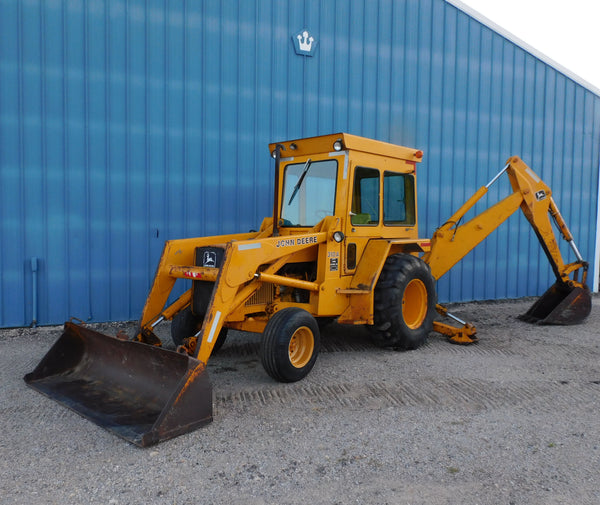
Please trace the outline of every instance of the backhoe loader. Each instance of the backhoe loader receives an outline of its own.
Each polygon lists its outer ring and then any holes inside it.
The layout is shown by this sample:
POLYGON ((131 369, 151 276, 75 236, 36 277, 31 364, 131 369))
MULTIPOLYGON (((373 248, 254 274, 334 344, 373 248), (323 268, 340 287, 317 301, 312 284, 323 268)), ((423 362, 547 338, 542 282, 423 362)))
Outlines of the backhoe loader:
POLYGON ((501 172, 471 197, 431 238, 418 237, 417 169, 424 152, 348 134, 334 134, 270 144, 275 166, 273 215, 264 219, 257 232, 167 241, 139 322, 139 330, 132 340, 103 335, 83 325, 67 322, 63 333, 34 371, 25 376, 27 384, 137 445, 147 446, 192 430, 212 420, 212 390, 206 366, 212 354, 224 343, 228 329, 262 333, 260 356, 265 372, 278 382, 295 382, 305 377, 314 366, 320 347, 320 325, 333 320, 340 324, 368 325, 375 345, 410 351, 422 345, 431 331, 442 333, 455 343, 476 343, 476 329, 437 304, 436 281, 511 215, 520 208, 536 233, 556 276, 556 282, 523 317, 528 321, 543 324, 571 324, 581 322, 591 311, 591 297, 586 283, 587 267, 553 199, 551 189, 518 157, 510 157, 501 172), (510 180, 513 193, 462 225, 465 214, 486 194, 489 188, 504 172, 510 180), (171 336, 178 350, 163 349, 154 329, 164 321, 171 321, 171 336), (568 264, 563 261, 552 225, 571 246, 577 260, 568 264), (172 303, 167 302, 176 283, 188 281, 188 289, 172 303), (453 325, 435 319, 436 311, 454 320, 453 325))

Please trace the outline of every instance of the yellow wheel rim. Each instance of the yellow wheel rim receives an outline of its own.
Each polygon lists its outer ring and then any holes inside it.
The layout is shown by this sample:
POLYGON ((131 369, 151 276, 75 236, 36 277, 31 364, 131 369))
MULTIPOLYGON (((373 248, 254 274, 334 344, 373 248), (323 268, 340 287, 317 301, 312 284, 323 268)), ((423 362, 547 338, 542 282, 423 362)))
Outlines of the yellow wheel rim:
POLYGON ((413 279, 408 284, 405 289, 402 301, 402 313, 405 324, 411 329, 415 329, 421 326, 427 314, 428 300, 427 290, 425 284, 419 279, 413 279))
POLYGON ((314 347, 314 339, 313 332, 307 326, 302 326, 295 331, 290 340, 288 348, 289 358, 292 365, 297 368, 302 368, 307 365, 313 355, 314 347))

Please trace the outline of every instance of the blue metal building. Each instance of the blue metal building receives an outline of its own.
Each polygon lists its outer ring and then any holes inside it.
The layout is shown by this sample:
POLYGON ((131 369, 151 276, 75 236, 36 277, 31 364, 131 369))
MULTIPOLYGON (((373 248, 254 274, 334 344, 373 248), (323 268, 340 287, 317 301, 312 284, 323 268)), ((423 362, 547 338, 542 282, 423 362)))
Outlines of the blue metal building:
MULTIPOLYGON (((185 0, 169 2, 162 0, 0 0, 0 326, 60 323, 73 316, 92 321, 136 319, 140 313, 165 239, 254 229, 271 210, 273 165, 267 150, 267 142, 343 131, 422 149, 426 155, 419 169, 419 216, 421 236, 428 236, 476 189, 490 180, 510 155, 519 154, 550 186, 583 254, 593 265, 592 279, 597 277, 597 230, 600 145, 600 92, 488 24, 457 2, 438 0, 185 0)), ((514 216, 438 283, 440 300, 449 301, 540 295, 554 280, 532 230, 522 216, 514 216)), ((508 184, 494 185, 489 202, 508 190, 508 184)))

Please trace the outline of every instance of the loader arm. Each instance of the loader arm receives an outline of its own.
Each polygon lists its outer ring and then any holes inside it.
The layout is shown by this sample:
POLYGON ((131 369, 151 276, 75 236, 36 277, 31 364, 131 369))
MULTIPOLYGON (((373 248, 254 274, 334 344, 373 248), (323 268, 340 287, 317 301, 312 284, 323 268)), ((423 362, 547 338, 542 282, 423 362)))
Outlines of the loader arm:
POLYGON ((316 226, 306 233, 285 237, 265 237, 260 239, 230 242, 227 246, 222 266, 219 273, 202 327, 195 337, 194 347, 194 356, 203 363, 207 363, 215 343, 215 338, 231 314, 265 283, 298 288, 314 292, 323 289, 322 279, 312 282, 276 274, 295 255, 330 242, 329 238, 332 233, 340 228, 340 219, 329 215, 316 226))
POLYGON ((515 212, 520 208, 535 232, 554 272, 557 282, 538 300, 538 308, 532 307, 529 314, 535 322, 568 324, 578 322, 587 316, 591 307, 591 301, 586 283, 588 263, 584 261, 575 244, 573 238, 552 197, 552 190, 517 156, 510 158, 501 172, 496 175, 487 185, 480 188, 449 220, 436 230, 432 238, 430 251, 423 256, 423 260, 430 266, 432 274, 436 280, 440 278, 515 212), (463 224, 460 223, 466 213, 487 193, 489 188, 505 171, 508 176, 512 187, 513 193, 463 224), (573 250, 577 259, 574 263, 565 264, 550 219, 554 221, 563 239, 567 241, 573 250), (579 269, 584 273, 579 281, 579 269), (552 312, 559 308, 560 315, 552 312))
POLYGON ((242 240, 255 239, 262 236, 262 230, 256 233, 225 235, 216 237, 183 239, 166 241, 150 291, 143 309, 139 323, 139 332, 135 339, 149 344, 160 346, 162 342, 151 332, 156 325, 165 320, 171 320, 175 314, 191 302, 191 289, 182 294, 176 301, 165 308, 165 305, 178 278, 196 280, 200 279, 215 281, 218 273, 218 269, 208 269, 194 266, 194 256, 196 248, 204 245, 225 244, 233 240, 242 240))
POLYGON ((226 323, 232 323, 231 315, 266 282, 276 285, 298 288, 309 291, 318 291, 321 284, 276 274, 279 270, 295 256, 327 242, 329 235, 340 228, 340 219, 331 216, 324 219, 317 225, 304 233, 287 236, 273 236, 270 225, 257 234, 242 234, 199 239, 186 239, 167 242, 140 321, 140 328, 135 340, 160 347, 161 341, 153 332, 154 327, 162 321, 172 319, 174 315, 192 302, 191 290, 187 291, 171 304, 164 307, 177 278, 214 282, 214 286, 200 330, 190 340, 185 350, 203 363, 207 363, 220 331, 226 323), (194 266, 194 250, 199 245, 217 245, 224 250, 222 265, 216 268, 194 266))

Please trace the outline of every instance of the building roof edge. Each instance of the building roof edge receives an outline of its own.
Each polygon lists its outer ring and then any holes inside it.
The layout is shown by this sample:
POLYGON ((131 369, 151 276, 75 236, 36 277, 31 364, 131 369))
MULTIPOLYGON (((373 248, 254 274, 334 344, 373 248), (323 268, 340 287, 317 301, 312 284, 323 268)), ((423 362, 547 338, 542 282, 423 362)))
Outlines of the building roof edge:
POLYGON ((578 84, 584 87, 599 97, 600 97, 600 89, 587 81, 575 73, 546 55, 539 50, 524 41, 471 7, 458 0, 444 0, 444 2, 457 8, 474 19, 490 28, 508 40, 512 42, 528 52, 578 84))

